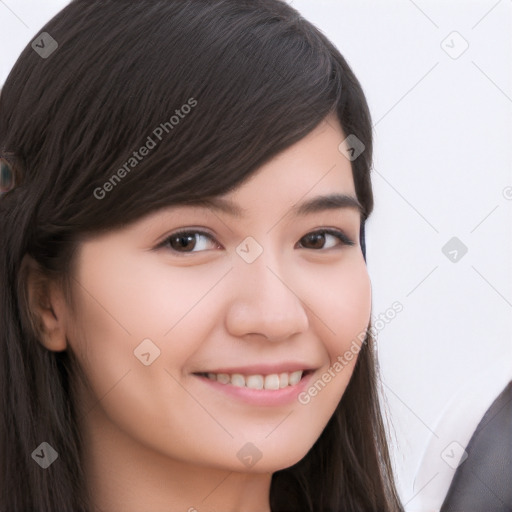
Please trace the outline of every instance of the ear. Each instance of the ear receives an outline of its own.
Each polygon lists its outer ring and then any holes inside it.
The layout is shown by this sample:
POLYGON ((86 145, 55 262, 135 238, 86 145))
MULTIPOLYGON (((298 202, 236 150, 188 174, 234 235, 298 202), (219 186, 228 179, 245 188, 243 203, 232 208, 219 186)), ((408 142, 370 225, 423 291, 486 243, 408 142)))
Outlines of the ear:
POLYGON ((25 255, 22 264, 26 278, 26 285, 27 301, 32 322, 34 328, 42 345, 52 351, 62 351, 67 348, 66 327, 65 321, 66 305, 63 292, 58 284, 42 271, 39 264, 32 258, 28 255, 25 255))

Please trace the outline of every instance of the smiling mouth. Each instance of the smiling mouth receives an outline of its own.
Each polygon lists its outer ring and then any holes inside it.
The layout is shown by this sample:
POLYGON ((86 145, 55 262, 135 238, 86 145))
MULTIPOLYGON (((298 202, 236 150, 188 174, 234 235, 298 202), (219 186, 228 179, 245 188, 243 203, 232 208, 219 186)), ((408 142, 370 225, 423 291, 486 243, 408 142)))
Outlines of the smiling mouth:
POLYGON ((265 375, 260 374, 244 375, 237 373, 232 374, 222 373, 212 373, 208 372, 195 373, 195 375, 207 378, 220 383, 245 388, 260 390, 277 390, 293 386, 299 383, 306 375, 310 374, 314 370, 297 370, 299 371, 277 373, 265 375))

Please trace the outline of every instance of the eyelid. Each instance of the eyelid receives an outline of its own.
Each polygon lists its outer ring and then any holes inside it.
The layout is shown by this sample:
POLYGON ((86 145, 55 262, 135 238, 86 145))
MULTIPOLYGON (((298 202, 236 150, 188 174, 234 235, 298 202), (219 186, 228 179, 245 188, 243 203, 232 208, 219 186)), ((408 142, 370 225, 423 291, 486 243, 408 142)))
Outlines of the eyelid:
POLYGON ((329 234, 338 238, 344 245, 353 246, 357 243, 349 237, 343 230, 336 228, 319 228, 307 233, 305 236, 309 234, 316 233, 322 233, 329 234))
MULTIPOLYGON (((180 235, 191 234, 195 234, 204 236, 217 245, 223 247, 216 239, 214 235, 207 231, 202 228, 196 228, 192 227, 190 228, 183 228, 172 232, 164 237, 162 241, 157 244, 154 250, 165 248, 170 239, 176 237, 180 235)), ((193 254, 193 252, 189 253, 185 252, 181 253, 178 251, 171 251, 175 254, 182 255, 193 254)), ((197 252, 205 252, 203 251, 194 251, 197 252)))

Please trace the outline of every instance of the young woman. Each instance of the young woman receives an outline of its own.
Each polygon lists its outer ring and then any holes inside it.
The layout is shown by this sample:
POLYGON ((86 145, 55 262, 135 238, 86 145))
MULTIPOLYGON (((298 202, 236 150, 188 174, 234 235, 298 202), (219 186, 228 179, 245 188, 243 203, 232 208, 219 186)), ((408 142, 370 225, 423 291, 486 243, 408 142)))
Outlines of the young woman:
POLYGON ((394 485, 377 391, 377 369, 370 323, 371 287, 365 263, 364 223, 373 209, 371 182, 372 142, 371 120, 362 89, 345 60, 322 33, 281 0, 74 0, 43 28, 18 59, 0 95, 0 148, 2 167, 0 280, 0 355, 1 431, 0 510, 4 512, 38 511, 171 512, 402 511, 394 485))

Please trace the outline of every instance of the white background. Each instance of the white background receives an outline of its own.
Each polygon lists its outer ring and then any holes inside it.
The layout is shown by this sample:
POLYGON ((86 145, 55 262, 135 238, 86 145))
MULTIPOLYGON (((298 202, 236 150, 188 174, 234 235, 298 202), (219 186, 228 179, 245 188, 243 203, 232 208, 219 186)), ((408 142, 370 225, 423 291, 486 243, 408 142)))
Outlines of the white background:
MULTIPOLYGON (((319 27, 341 51, 363 86, 374 121, 375 155, 373 174, 375 209, 367 224, 367 261, 372 282, 374 318, 398 300, 405 308, 378 333, 379 358, 390 420, 393 456, 400 493, 408 511, 433 511, 439 507, 453 472, 441 450, 450 445, 451 457, 459 457, 457 441, 463 447, 481 415, 508 379, 512 378, 512 250, 512 0, 447 1, 417 0, 357 1, 334 0, 288 0, 304 17, 319 27), (441 249, 454 236, 469 249, 457 262, 451 261, 441 249), (457 55, 468 44, 466 52, 457 55)), ((68 3, 61 0, 0 0, 1 85, 24 46, 35 38, 43 24, 68 3)))

